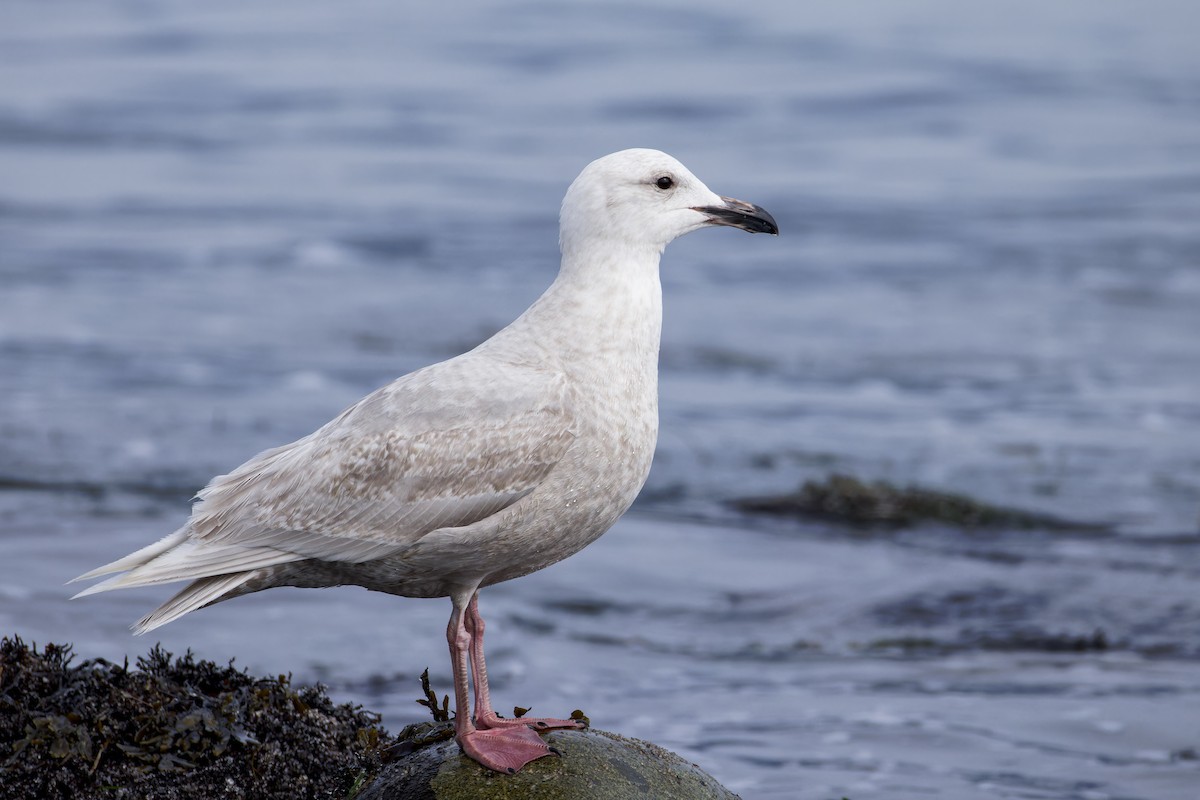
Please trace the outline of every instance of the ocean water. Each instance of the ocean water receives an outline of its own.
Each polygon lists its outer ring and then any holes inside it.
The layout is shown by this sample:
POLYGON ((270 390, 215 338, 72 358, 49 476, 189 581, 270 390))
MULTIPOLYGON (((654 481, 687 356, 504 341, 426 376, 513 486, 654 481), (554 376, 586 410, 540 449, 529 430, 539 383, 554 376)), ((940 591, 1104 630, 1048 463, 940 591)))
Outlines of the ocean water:
MULTIPOLYGON (((582 707, 597 726, 652 740, 688 756, 748 800, 860 798, 1196 798, 1200 792, 1200 51, 1194 43, 1200 11, 1192 2, 1009 4, 988 8, 942 1, 806 6, 787 2, 517 3, 173 3, 13 0, 0 9, 0 630, 114 659, 149 648, 126 629, 170 590, 136 590, 69 603, 63 581, 174 530, 198 487, 259 451, 306 434, 359 397, 400 374, 467 349, 514 318, 554 278, 558 204, 568 183, 590 159, 629 146, 657 147, 676 155, 716 191, 764 205, 781 223, 779 239, 709 229, 672 244, 663 261, 662 431, 653 472, 638 505, 607 537, 563 564, 483 593, 497 699, 551 715, 582 707), (743 518, 726 501, 784 490, 834 472, 919 484, 1110 526, 1106 533, 845 530, 835 525, 743 518)), ((206 610, 156 632, 167 648, 330 684, 336 696, 381 710, 390 728, 420 718, 417 677, 425 666, 446 691, 445 601, 402 600, 351 589, 273 591, 206 610)))

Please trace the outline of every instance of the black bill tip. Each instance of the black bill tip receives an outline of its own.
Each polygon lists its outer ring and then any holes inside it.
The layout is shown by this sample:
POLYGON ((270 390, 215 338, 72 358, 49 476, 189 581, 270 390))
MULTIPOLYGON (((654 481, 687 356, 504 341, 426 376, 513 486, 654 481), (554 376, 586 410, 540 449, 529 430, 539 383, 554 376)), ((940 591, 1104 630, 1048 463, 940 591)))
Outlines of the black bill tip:
POLYGON ((735 227, 753 233, 767 233, 778 236, 779 230, 777 224, 771 214, 759 206, 732 198, 722 197, 723 205, 696 207, 692 209, 705 215, 711 224, 735 227))

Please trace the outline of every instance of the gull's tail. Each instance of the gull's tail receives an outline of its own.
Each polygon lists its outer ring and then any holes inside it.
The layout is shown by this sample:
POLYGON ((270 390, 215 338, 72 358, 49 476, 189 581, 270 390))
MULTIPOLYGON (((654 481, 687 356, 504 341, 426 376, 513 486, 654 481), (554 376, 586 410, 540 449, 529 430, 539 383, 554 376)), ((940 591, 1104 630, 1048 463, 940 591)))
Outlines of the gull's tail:
MULTIPOLYGON (((71 579, 68 583, 73 583, 119 572, 126 572, 146 564, 180 544, 187 539, 187 528, 184 527, 154 543, 126 556, 71 579)), ((104 588, 109 581, 105 582, 89 588, 75 595, 72 599, 112 588, 121 588, 115 585, 104 588)))
POLYGON ((253 577, 253 571, 235 574, 215 576, 194 581, 176 595, 140 620, 131 627, 134 633, 140 635, 170 622, 188 613, 225 598, 233 593, 253 577))
POLYGON ((187 526, 153 544, 115 561, 81 575, 69 583, 115 573, 122 573, 79 592, 72 599, 111 590, 186 580, 192 581, 187 587, 132 626, 136 634, 144 633, 207 605, 245 593, 244 585, 262 573, 258 570, 297 559, 296 555, 266 548, 242 547, 234 545, 210 545, 190 538, 190 531, 187 526))

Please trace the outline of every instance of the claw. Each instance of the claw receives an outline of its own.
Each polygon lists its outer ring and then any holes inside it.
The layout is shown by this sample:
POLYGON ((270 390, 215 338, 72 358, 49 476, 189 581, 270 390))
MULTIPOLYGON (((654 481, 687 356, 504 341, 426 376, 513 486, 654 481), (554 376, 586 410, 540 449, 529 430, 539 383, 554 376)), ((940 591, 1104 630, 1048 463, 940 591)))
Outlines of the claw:
POLYGON ((580 720, 568 719, 538 718, 533 719, 527 718, 503 718, 492 713, 479 715, 475 719, 475 725, 482 730, 496 730, 508 728, 522 728, 540 731, 548 731, 554 729, 580 729, 586 727, 580 720))

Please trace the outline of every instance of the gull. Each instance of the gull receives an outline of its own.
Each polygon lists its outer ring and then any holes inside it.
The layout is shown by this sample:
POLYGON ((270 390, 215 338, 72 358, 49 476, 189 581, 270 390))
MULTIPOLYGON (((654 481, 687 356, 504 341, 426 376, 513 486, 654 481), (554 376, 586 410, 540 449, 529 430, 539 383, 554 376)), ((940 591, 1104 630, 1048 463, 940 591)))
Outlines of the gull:
POLYGON ((450 597, 453 609, 447 630, 455 695, 455 736, 464 753, 491 770, 513 774, 531 761, 552 753, 537 731, 584 726, 573 719, 500 718, 491 706, 483 647, 484 623, 478 608, 479 589, 535 572, 577 552, 606 532, 631 505, 648 476, 658 431, 658 361, 661 325, 660 257, 668 242, 707 225, 778 234, 774 218, 759 206, 715 194, 673 157, 655 150, 630 148, 592 161, 568 188, 560 212, 561 269, 550 287, 515 321, 466 354, 412 372, 378 389, 308 436, 257 455, 200 491, 186 524, 154 544, 78 577, 76 581, 122 572, 75 595, 187 580, 190 584, 132 627, 141 634, 216 602, 281 585, 311 588, 350 585, 406 597, 450 597))

